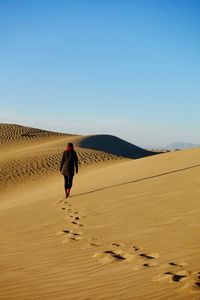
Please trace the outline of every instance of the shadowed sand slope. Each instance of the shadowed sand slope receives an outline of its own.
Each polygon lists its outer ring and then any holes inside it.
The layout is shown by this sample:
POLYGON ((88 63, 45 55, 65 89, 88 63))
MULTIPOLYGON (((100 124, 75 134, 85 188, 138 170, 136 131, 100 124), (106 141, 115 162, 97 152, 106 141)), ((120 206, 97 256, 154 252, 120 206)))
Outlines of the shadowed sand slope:
POLYGON ((200 245, 199 232, 200 208, 200 149, 185 151, 175 152, 133 160, 118 161, 114 164, 100 165, 79 174, 75 178, 71 197, 66 200, 63 196, 63 184, 61 176, 41 181, 28 187, 10 190, 0 201, 0 268, 1 272, 0 281, 0 299, 14 300, 84 300, 88 299, 103 300, 172 300, 200 300, 200 258, 199 249, 200 245))
POLYGON ((76 142, 77 146, 84 148, 88 148, 92 149, 99 150, 119 156, 135 159, 144 157, 157 154, 157 153, 150 151, 148 151, 130 143, 123 140, 117 137, 110 135, 90 135, 92 136, 87 136, 79 138, 76 139, 76 142))

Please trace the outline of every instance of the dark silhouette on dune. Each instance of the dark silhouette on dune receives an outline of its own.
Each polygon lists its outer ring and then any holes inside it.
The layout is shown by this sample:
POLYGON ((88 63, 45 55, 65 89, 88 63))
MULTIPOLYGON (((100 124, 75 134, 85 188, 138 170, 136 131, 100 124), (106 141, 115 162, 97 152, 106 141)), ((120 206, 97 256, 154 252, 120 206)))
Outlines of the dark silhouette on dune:
POLYGON ((90 136, 86 136, 82 138, 77 141, 77 146, 84 148, 88 148, 96 150, 100 150, 117 156, 121 156, 127 158, 137 159, 140 158, 157 154, 156 152, 148 151, 126 141, 114 136, 110 135, 94 135, 90 136))

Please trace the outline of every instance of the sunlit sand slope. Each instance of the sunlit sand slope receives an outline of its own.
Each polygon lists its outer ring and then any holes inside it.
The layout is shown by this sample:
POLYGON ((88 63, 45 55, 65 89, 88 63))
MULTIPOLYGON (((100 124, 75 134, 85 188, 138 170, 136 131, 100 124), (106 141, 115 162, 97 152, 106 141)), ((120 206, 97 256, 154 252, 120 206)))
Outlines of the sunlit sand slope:
POLYGON ((65 200, 63 196, 63 184, 61 175, 56 177, 38 182, 29 187, 20 189, 20 193, 14 190, 2 198, 0 204, 0 224, 1 228, 0 263, 1 272, 0 283, 0 299, 29 299, 84 300, 88 299, 107 300, 119 299, 128 300, 187 300, 200 300, 200 256, 199 252, 200 244, 199 231, 200 209, 200 149, 193 150, 169 153, 136 160, 117 162, 113 165, 100 166, 76 176, 71 197, 65 200))
POLYGON ((67 136, 71 136, 70 134, 66 134, 55 132, 33 128, 15 124, 6 124, 0 123, 0 148, 3 148, 9 145, 18 144, 37 141, 40 140, 46 140, 51 139, 55 137, 67 136))
MULTIPOLYGON (((2 190, 9 189, 17 184, 25 184, 30 180, 35 181, 49 175, 58 174, 62 154, 65 149, 68 142, 75 142, 77 138, 76 136, 62 134, 16 125, 0 125, 1 146, 2 145, 0 156, 0 189, 2 190)), ((79 148, 77 146, 76 150, 79 158, 79 163, 80 167, 86 167, 94 165, 97 163, 105 163, 123 159, 121 157, 101 151, 79 148)))

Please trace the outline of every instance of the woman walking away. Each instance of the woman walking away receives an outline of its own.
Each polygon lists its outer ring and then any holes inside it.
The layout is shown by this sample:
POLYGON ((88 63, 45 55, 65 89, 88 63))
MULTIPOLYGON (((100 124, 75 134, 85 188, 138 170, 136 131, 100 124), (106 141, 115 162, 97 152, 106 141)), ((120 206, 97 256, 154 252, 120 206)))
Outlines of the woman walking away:
POLYGON ((65 151, 64 150, 60 166, 60 171, 61 173, 64 177, 64 185, 66 196, 67 199, 69 197, 71 188, 73 183, 74 170, 76 167, 76 175, 78 172, 78 158, 76 153, 74 150, 73 144, 72 143, 68 143, 68 144, 65 151))

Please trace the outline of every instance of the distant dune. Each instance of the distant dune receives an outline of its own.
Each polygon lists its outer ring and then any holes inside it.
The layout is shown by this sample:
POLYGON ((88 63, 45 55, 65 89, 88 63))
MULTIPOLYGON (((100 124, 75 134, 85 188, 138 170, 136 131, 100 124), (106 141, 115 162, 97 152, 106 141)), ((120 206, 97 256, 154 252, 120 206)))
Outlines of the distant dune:
POLYGON ((122 156, 122 157, 135 159, 153 155, 155 155, 155 152, 149 151, 148 151, 137 146, 117 137, 110 135, 90 135, 92 136, 87 136, 81 137, 76 139, 76 143, 79 147, 83 148, 87 148, 104 151, 105 152, 118 156, 122 156))
POLYGON ((164 152, 178 150, 183 150, 195 148, 200 147, 200 144, 191 143, 185 142, 174 142, 176 143, 172 143, 166 146, 156 146, 144 145, 143 148, 150 150, 164 152))
POLYGON ((175 149, 182 150, 189 149, 193 148, 200 147, 200 145, 198 144, 191 143, 185 142, 175 142, 177 143, 172 143, 166 146, 165 149, 170 150, 177 150, 175 149))

